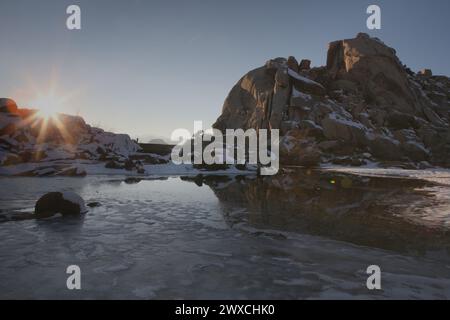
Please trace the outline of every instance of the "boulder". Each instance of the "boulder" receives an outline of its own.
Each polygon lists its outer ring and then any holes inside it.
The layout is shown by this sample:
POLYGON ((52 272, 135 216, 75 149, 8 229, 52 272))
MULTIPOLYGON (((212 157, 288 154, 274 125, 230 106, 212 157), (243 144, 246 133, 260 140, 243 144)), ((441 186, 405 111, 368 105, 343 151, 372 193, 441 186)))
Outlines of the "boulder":
POLYGON ((337 80, 343 79, 352 81, 356 83, 364 89, 366 97, 370 97, 369 102, 373 102, 382 105, 390 106, 398 111, 412 114, 420 109, 420 103, 410 87, 407 74, 402 64, 396 55, 395 50, 387 46, 378 39, 369 37, 367 34, 359 34, 355 39, 349 39, 332 42, 329 46, 327 61, 327 68, 332 79, 337 80))
POLYGON ((418 125, 415 117, 409 114, 402 113, 394 110, 392 110, 392 111, 388 113, 385 119, 387 123, 386 123, 389 128, 396 129, 401 129, 416 128, 418 125))
POLYGON ((361 124, 350 119, 347 119, 335 113, 330 113, 327 117, 322 120, 323 133, 326 138, 330 140, 342 140, 355 146, 360 145, 365 145, 366 142, 365 133, 367 129, 361 124))
POLYGON ((434 125, 439 127, 443 127, 446 126, 446 125, 442 119, 429 107, 425 107, 424 106, 423 111, 428 120, 434 125))
POLYGON ((394 132, 394 136, 401 144, 401 148, 405 155, 413 161, 418 162, 425 161, 429 159, 430 153, 417 136, 414 130, 410 129, 397 130, 399 131, 394 132))
POLYGON ((412 160, 416 162, 426 161, 428 160, 430 156, 429 152, 422 144, 417 142, 418 141, 409 141, 402 144, 402 149, 406 156, 412 160))
POLYGON ((323 128, 311 120, 301 120, 298 124, 298 128, 301 129, 305 136, 307 136, 319 138, 323 137, 323 128))
POLYGON ((393 138, 379 134, 369 134, 368 137, 368 145, 371 152, 374 156, 380 159, 385 160, 400 160, 403 158, 403 154, 401 150, 401 146, 399 141, 398 141, 393 138))
POLYGON ((124 182, 127 184, 136 184, 141 182, 142 180, 141 178, 131 177, 127 177, 124 182))
POLYGON ((329 153, 333 153, 339 149, 341 145, 341 144, 339 141, 335 140, 328 140, 321 142, 318 144, 318 148, 323 151, 329 153))
POLYGON ((287 121, 282 121, 280 127, 280 133, 281 135, 285 135, 288 132, 293 129, 295 129, 299 128, 299 122, 297 121, 293 121, 289 120, 287 121))
POLYGON ((222 110, 222 114, 212 126, 224 132, 227 129, 236 129, 241 128, 245 130, 252 128, 267 128, 267 124, 270 114, 271 99, 274 89, 276 68, 281 64, 275 60, 271 60, 266 63, 266 66, 251 71, 241 78, 238 82, 232 89, 225 100, 222 110))
POLYGON ((299 74, 295 69, 296 60, 292 57, 290 59, 277 58, 267 61, 264 67, 259 68, 249 72, 243 77, 239 81, 232 89, 226 99, 223 106, 221 115, 213 125, 213 127, 222 131, 226 129, 236 129, 241 128, 245 130, 250 128, 259 129, 267 129, 270 124, 271 129, 280 128, 283 116, 287 111, 291 96, 291 81, 298 91, 324 96, 325 92, 325 88, 320 84, 299 74))
POLYGON ((0 136, 7 135, 11 135, 15 132, 16 132, 17 127, 16 126, 14 123, 8 123, 6 124, 0 128, 0 136))
POLYGON ((17 105, 14 100, 7 98, 0 98, 0 112, 7 113, 13 113, 13 114, 17 113, 18 108, 17 105))
POLYGON ((299 71, 299 66, 298 61, 294 58, 296 57, 290 56, 287 60, 287 64, 288 68, 297 72, 299 71))
POLYGON ((124 164, 124 166, 125 170, 129 171, 133 170, 136 166, 134 162, 132 160, 128 159, 127 159, 124 164))
POLYGON ((417 133, 419 137, 426 147, 431 148, 433 148, 439 145, 440 141, 439 133, 434 130, 434 128, 428 124, 421 126, 417 131, 417 133))
POLYGON ((345 92, 355 93, 358 92, 358 87, 356 83, 352 81, 348 80, 342 80, 337 80, 332 82, 330 86, 331 90, 341 90, 345 92))
POLYGON ((311 69, 311 61, 307 59, 303 59, 303 61, 302 59, 299 65, 299 71, 306 71, 311 69))
POLYGON ((58 213, 64 215, 77 215, 82 214, 87 212, 87 210, 84 201, 80 196, 75 193, 71 192, 50 192, 41 197, 37 202, 35 206, 35 212, 36 216, 41 217, 47 217, 52 216, 58 213))
POLYGON ((306 138, 302 137, 301 131, 294 129, 287 133, 280 141, 280 160, 282 164, 289 165, 298 165, 308 167, 312 167, 317 166, 320 161, 321 157, 321 153, 316 144, 314 139, 306 138))
POLYGON ((430 69, 423 69, 419 71, 418 74, 422 76, 429 77, 430 77, 434 74, 432 74, 432 70, 430 69))

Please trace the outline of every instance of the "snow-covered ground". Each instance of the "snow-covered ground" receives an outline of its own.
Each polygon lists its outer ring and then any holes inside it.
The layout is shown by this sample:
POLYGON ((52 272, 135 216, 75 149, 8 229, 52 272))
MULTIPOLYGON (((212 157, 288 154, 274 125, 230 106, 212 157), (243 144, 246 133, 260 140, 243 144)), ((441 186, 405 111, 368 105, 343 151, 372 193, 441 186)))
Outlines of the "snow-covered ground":
MULTIPOLYGON (((304 234, 258 224, 246 219, 230 220, 230 215, 245 216, 248 209, 236 203, 232 209, 226 206, 206 184, 201 187, 177 177, 148 177, 138 183, 126 183, 123 176, 89 175, 83 178, 54 177, 50 178, 2 177, 0 183, 4 192, 0 193, 0 207, 2 211, 32 211, 37 198, 48 191, 74 192, 82 196, 86 203, 97 201, 102 205, 91 209, 81 218, 54 217, 50 219, 0 223, 0 298, 66 299, 81 298, 194 299, 198 298, 259 299, 323 299, 328 298, 349 299, 356 298, 367 299, 400 298, 450 299, 450 266, 447 252, 426 258, 422 255, 415 255, 346 243, 329 238, 304 234), (376 264, 382 269, 382 291, 369 291, 366 287, 366 267, 376 264), (66 267, 74 264, 80 266, 82 290, 69 291, 66 287, 66 267)), ((234 191, 227 182, 218 181, 215 189, 226 190, 231 197, 234 191)), ((442 194, 449 194, 449 187, 443 186, 442 194)))

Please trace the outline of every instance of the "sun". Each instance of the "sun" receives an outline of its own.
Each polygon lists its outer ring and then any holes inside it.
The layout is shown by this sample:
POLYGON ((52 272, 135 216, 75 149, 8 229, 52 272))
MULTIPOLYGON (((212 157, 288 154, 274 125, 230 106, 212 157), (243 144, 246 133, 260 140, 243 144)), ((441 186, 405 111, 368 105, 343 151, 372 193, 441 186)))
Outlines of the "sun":
POLYGON ((60 115, 60 112, 64 110, 67 97, 62 96, 56 94, 56 90, 51 90, 47 93, 41 92, 35 95, 35 98, 30 100, 30 107, 31 107, 37 110, 32 116, 28 117, 23 121, 22 125, 30 125, 34 128, 38 129, 37 143, 38 145, 43 143, 56 132, 60 134, 65 143, 71 144, 74 140, 67 129, 66 129, 64 121, 60 115))
POLYGON ((64 99, 57 96, 53 94, 42 94, 37 96, 31 104, 36 107, 39 111, 38 112, 38 116, 46 119, 55 118, 64 105, 64 99))
POLYGON ((79 94, 80 89, 73 90, 69 92, 61 90, 57 69, 53 69, 49 74, 50 78, 48 82, 42 80, 38 82, 33 80, 32 78, 28 78, 28 86, 24 89, 19 90, 22 94, 23 100, 26 101, 25 105, 31 112, 23 113, 27 115, 25 116, 18 126, 24 127, 29 126, 34 129, 33 133, 37 133, 36 142, 37 154, 44 149, 47 142, 60 142, 70 146, 77 142, 77 137, 74 137, 68 129, 69 122, 64 115, 69 108, 70 101, 73 101, 74 96, 79 94))

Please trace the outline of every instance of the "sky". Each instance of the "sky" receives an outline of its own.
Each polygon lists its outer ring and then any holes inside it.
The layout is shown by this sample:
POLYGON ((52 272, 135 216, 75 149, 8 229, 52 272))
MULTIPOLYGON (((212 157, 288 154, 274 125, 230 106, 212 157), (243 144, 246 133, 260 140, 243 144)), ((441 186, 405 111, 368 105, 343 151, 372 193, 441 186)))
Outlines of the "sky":
POLYGON ((0 84, 0 96, 12 98, 22 107, 40 108, 44 97, 51 96, 57 112, 81 115, 89 124, 118 133, 128 133, 132 138, 169 137, 173 130, 183 127, 193 132, 193 121, 202 120, 205 128, 210 126, 220 114, 224 100, 233 86, 245 73, 264 64, 268 59, 293 55, 299 60, 306 58, 315 66, 325 65, 328 42, 354 37, 361 31, 377 37, 396 49, 399 58, 413 70, 429 68, 436 74, 450 75, 450 42, 447 34, 450 29, 450 0, 417 0, 373 1, 357 0, 327 1, 203 0, 158 1, 146 0, 38 0, 0 0, 0 37, 1 41, 0 84), (81 7, 81 30, 68 30, 66 26, 66 8, 73 3, 81 7), (366 26, 366 9, 372 3, 381 7, 381 30, 368 30, 366 26))

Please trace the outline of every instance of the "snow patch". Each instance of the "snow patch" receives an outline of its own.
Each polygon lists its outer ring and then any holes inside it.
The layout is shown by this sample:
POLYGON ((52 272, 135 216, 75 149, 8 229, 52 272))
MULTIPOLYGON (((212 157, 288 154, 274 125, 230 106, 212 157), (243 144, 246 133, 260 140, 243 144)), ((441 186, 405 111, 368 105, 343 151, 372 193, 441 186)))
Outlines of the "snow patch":
POLYGON ((88 211, 85 205, 84 201, 80 196, 73 192, 63 192, 62 195, 63 199, 72 203, 79 205, 81 214, 82 213, 86 213, 88 211))
POLYGON ((292 69, 288 69, 288 74, 292 77, 296 79, 305 83, 307 83, 313 85, 319 86, 323 88, 323 86, 319 83, 314 81, 299 74, 293 70, 292 69))

